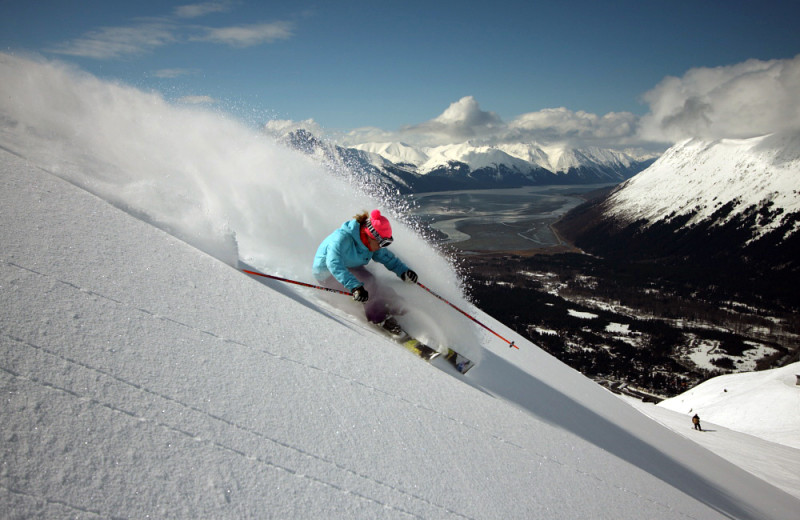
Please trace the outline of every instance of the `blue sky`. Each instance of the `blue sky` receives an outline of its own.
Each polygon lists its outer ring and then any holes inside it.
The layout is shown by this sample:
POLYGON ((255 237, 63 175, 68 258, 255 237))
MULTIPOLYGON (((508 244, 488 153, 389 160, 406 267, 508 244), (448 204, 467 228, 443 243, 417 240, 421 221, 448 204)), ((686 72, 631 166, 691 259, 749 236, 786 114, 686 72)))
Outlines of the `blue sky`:
POLYGON ((367 126, 389 133, 429 123, 461 101, 462 117, 494 125, 517 120, 520 116, 563 107, 561 117, 587 113, 599 120, 609 113, 629 113, 627 124, 634 124, 655 110, 643 97, 670 76, 685 80, 688 70, 734 67, 749 60, 792 60, 800 54, 799 7, 795 2, 775 1, 568 1, 420 2, 416 1, 266 2, 230 1, 192 2, 140 1, 136 2, 0 0, 0 49, 5 52, 31 53, 72 63, 95 75, 163 93, 166 98, 210 104, 258 124, 268 119, 299 121, 313 119, 321 128, 346 131, 367 126))

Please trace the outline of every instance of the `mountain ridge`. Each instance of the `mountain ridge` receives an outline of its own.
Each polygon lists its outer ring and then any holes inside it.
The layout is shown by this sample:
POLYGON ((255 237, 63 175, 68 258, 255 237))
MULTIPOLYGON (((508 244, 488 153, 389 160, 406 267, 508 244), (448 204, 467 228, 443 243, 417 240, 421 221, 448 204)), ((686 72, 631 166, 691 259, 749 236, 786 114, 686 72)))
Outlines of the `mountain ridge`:
POLYGON ((800 196, 797 176, 800 169, 800 132, 786 132, 747 139, 700 140, 692 139, 676 144, 649 168, 619 186, 606 196, 579 206, 563 218, 556 226, 562 234, 584 250, 619 261, 658 262, 679 278, 690 276, 698 280, 708 277, 708 285, 729 286, 746 298, 749 293, 760 298, 776 298, 790 306, 800 306, 800 300, 789 287, 800 281, 800 264, 795 256, 800 247, 800 196))
POLYGON ((376 142, 359 144, 347 147, 321 140, 308 131, 300 128, 278 137, 287 145, 316 158, 330 167, 338 168, 344 166, 363 173, 369 178, 390 186, 402 193, 464 189, 508 188, 530 185, 565 184, 583 184, 621 182, 640 172, 655 161, 655 156, 648 154, 633 155, 629 153, 594 147, 580 149, 554 146, 543 147, 535 143, 522 143, 495 145, 485 145, 468 142, 432 147, 416 147, 400 142, 376 142))

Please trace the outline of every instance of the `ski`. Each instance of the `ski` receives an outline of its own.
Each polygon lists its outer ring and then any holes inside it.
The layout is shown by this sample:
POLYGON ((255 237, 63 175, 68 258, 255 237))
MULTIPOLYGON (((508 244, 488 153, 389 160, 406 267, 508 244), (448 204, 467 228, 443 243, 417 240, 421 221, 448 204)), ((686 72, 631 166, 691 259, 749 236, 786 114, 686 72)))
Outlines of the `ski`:
MULTIPOLYGON (((413 337, 400 326, 395 320, 391 319, 375 326, 405 348, 417 356, 429 362, 438 357, 440 352, 417 339, 413 337)), ((445 358, 459 373, 465 374, 475 365, 472 361, 449 347, 445 358)))
POLYGON ((390 318, 382 323, 375 325, 378 329, 408 350, 417 356, 429 362, 441 354, 437 350, 423 343, 419 340, 414 338, 401 327, 394 319, 390 318))
POLYGON ((462 374, 466 374, 474 365, 472 361, 460 354, 456 352, 452 349, 449 349, 445 358, 462 374))
POLYGON ((440 355, 438 351, 422 343, 416 339, 410 337, 402 343, 405 348, 426 361, 430 361, 440 355))

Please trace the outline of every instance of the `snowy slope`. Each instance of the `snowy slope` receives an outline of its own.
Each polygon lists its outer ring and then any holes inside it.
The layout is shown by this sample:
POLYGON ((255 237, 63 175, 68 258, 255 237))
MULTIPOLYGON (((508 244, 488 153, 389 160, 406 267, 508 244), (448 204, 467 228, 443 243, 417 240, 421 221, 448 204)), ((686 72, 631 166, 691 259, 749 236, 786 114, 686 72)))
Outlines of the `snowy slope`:
MULTIPOLYGON (((213 258, 2 151, 2 304, 0 312, 3 470, 0 483, 5 512, 11 517, 55 517, 374 518, 640 518, 644 511, 648 518, 792 518, 800 502, 693 444, 665 431, 602 389, 523 340, 518 352, 483 337, 483 361, 465 379, 436 369, 347 318, 322 309, 311 296, 263 285, 213 258)), ((512 332, 480 316, 506 335, 512 332)))
MULTIPOLYGON (((650 167, 625 183, 608 201, 609 214, 628 222, 644 219, 651 223, 663 221, 682 215, 693 215, 685 226, 712 218, 714 212, 729 204, 734 207, 721 222, 725 222, 753 206, 759 208, 768 203, 772 204, 771 209, 782 211, 777 217, 762 218, 752 235, 756 238, 775 228, 800 210, 800 133, 790 132, 749 139, 709 141, 694 139, 675 145, 650 167)), ((793 232, 798 230, 796 223, 793 232)))
POLYGON ((800 450, 734 430, 705 419, 700 420, 704 431, 699 432, 694 429, 690 419, 693 414, 678 412, 630 398, 623 398, 630 404, 666 427, 719 455, 756 476, 767 480, 795 497, 800 498, 800 474, 796 471, 800 460, 800 450))
POLYGON ((735 430, 788 446, 800 449, 800 386, 796 386, 796 375, 800 374, 800 362, 779 368, 765 371, 726 375, 713 378, 682 394, 658 404, 663 408, 686 414, 699 414, 703 420, 735 430))
MULTIPOLYGON (((0 378, 4 399, 0 412, 0 492, 5 517, 162 518, 560 518, 795 518, 798 500, 659 425, 523 339, 515 351, 422 291, 388 278, 404 298, 433 320, 416 324, 435 342, 458 345, 479 363, 466 377, 421 361, 359 322, 346 299, 340 311, 314 293, 250 278, 231 266, 239 259, 272 273, 308 280, 308 264, 319 239, 359 208, 379 205, 298 153, 285 150, 245 127, 216 114, 172 107, 157 97, 54 65, 0 56, 0 211, 0 378)), ((465 302, 449 264, 398 220, 393 247, 439 293, 465 307, 508 338, 514 334, 465 302)))

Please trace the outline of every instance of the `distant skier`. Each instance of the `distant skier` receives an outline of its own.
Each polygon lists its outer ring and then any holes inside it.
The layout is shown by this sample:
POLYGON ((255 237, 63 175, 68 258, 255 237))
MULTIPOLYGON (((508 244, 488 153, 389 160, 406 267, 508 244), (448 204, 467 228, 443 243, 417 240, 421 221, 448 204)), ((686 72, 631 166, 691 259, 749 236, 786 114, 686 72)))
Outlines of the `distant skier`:
POLYGON ((402 305, 397 294, 389 288, 378 284, 376 279, 364 266, 372 260, 381 263, 389 270, 408 283, 417 283, 418 275, 386 248, 393 242, 391 224, 376 208, 369 213, 363 212, 344 224, 321 242, 315 256, 313 266, 313 274, 320 283, 328 287, 336 288, 337 282, 353 293, 354 300, 365 304, 365 314, 369 321, 381 325, 391 333, 400 333, 400 327, 391 315, 403 313, 402 305))
POLYGON ((692 418, 692 423, 694 424, 694 428, 697 430, 702 431, 702 429, 700 423, 700 419, 698 414, 695 414, 692 418))

